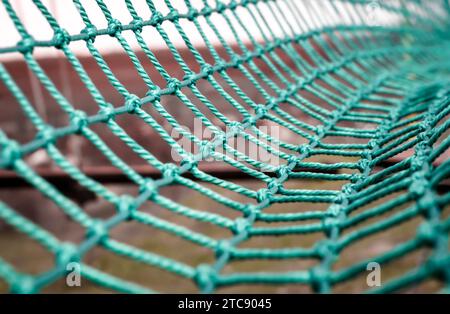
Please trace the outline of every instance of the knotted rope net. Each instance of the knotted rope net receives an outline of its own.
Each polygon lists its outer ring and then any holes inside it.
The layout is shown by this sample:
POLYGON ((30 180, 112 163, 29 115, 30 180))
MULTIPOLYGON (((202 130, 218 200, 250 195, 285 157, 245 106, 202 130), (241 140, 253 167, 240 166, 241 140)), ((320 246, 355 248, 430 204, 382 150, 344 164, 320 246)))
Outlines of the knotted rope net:
MULTIPOLYGON (((95 2, 107 27, 101 28, 91 17, 83 0, 66 1, 76 9, 85 27, 79 33, 69 34, 45 4, 39 0, 30 1, 29 5, 38 10, 54 34, 52 38, 41 40, 33 38, 11 1, 3 0, 2 7, 22 39, 15 45, 0 48, 0 55, 18 54, 46 91, 66 115, 68 124, 56 127, 42 117, 7 67, 0 64, 0 82, 13 96, 36 130, 34 139, 21 143, 5 130, 0 132, 0 169, 15 172, 86 231, 82 241, 64 241, 4 202, 0 202, 0 219, 38 243, 54 256, 53 267, 36 274, 23 272, 0 251, 0 279, 15 293, 36 293, 67 275, 67 264, 79 262, 82 277, 103 287, 122 292, 152 292, 152 283, 140 284, 85 262, 85 256, 98 246, 109 252, 138 262, 141 268, 159 269, 193 282, 200 292, 214 292, 221 288, 242 285, 304 285, 319 293, 332 292, 335 286, 365 273, 370 262, 384 266, 425 247, 428 253, 417 266, 377 287, 367 288, 371 292, 390 292, 400 290, 432 278, 441 282, 445 292, 450 283, 449 214, 450 192, 438 188, 450 176, 450 161, 444 156, 450 144, 449 26, 450 8, 448 0, 384 1, 333 0, 309 1, 279 0, 182 1, 145 1, 149 14, 144 14, 135 8, 135 1, 123 0, 129 19, 128 24, 118 20, 103 0, 95 2), (110 234, 119 226, 131 222, 152 227, 209 251, 215 256, 211 262, 185 262, 113 239, 110 234), (58 148, 58 142, 72 135, 89 143, 134 184, 137 193, 116 193, 84 172, 58 148), (93 217, 30 166, 25 157, 42 149, 59 169, 114 209, 114 214, 105 219, 93 217), (79 109, 78 104, 70 101, 41 67, 35 51, 58 50, 92 96, 89 113, 79 109), (357 259, 344 267, 336 267, 342 255, 356 243, 413 219, 421 221, 406 241, 370 258, 357 259), (131 87, 123 85, 97 47, 98 39, 107 37, 119 44, 147 89, 146 94, 134 94, 131 87), (123 116, 133 116, 159 135, 181 157, 179 162, 163 162, 153 154, 151 144, 136 141, 117 120, 123 116), (109 140, 122 141, 136 155, 161 173, 158 179, 146 177, 133 168, 95 132, 98 124, 109 128, 109 140), (110 103, 72 49, 72 45, 83 44, 108 81, 121 96, 121 103, 110 103), (208 141, 181 126, 180 117, 170 113, 165 106, 174 97, 214 135, 208 141), (178 202, 160 191, 180 185, 215 202, 222 210, 196 208, 178 202), (225 271, 230 264, 239 261, 263 261, 300 263, 301 259, 312 262, 303 268, 291 270, 225 271), (201 168, 209 159, 240 171, 259 183, 257 188, 212 175, 201 168), (228 144, 238 137, 277 158, 278 164, 262 161, 228 144), (298 241, 285 247, 251 247, 245 245, 255 238, 281 237, 296 234, 298 241), (157 59, 155 44, 165 46, 181 70, 171 74, 157 59), (264 120, 296 136, 290 142, 263 132, 258 126, 264 120), (307 184, 302 189, 290 188, 289 182, 296 180, 330 182, 338 184, 338 189, 317 188, 307 184), (156 216, 152 211, 155 206, 197 223, 186 225, 156 216), (165 29, 171 26, 195 61, 188 63, 165 29), (196 145, 197 153, 188 151, 169 133, 168 126, 196 145), (226 230, 227 236, 216 237, 206 234, 203 224, 226 230), (196 31, 205 49, 201 50, 192 41, 192 32, 185 31, 187 23, 196 31), (221 101, 209 96, 199 86, 205 82, 221 96, 221 101), (148 71, 149 66, 157 69, 165 84, 156 84, 148 71), (160 34, 150 41, 142 35, 147 29, 160 34), (322 236, 311 244, 301 240, 312 234, 322 236), (282 210, 288 202, 292 211, 271 211, 277 204, 282 210), (312 159, 323 155, 332 156, 332 162, 312 159), (226 114, 223 108, 235 109, 234 117, 226 114), (395 162, 381 167, 382 163, 399 156, 395 162), (133 36, 136 48, 132 48, 128 36, 133 36), (251 84, 236 79, 236 72, 251 84), (149 113, 150 109, 158 113, 162 120, 149 113), (325 205, 319 210, 312 209, 318 203, 325 205), (384 17, 373 22, 372 14, 384 17)), ((10 104, 2 103, 2 111, 10 104)))

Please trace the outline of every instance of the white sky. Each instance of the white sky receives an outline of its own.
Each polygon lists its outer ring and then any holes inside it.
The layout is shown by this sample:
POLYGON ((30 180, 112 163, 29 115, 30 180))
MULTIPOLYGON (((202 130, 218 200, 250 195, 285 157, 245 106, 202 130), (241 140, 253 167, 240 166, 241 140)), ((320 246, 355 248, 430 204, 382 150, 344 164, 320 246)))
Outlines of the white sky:
MULTIPOLYGON (((330 0, 309 0, 303 1, 291 0, 296 3, 302 15, 300 19, 303 24, 301 32, 323 25, 326 19, 328 25, 339 24, 351 24, 355 16, 350 5, 336 2, 342 14, 338 17, 330 4, 330 0)), ((51 40, 53 33, 44 17, 30 0, 10 0, 14 8, 30 33, 36 40, 51 40)), ((80 33, 84 26, 72 0, 42 0, 58 21, 71 35, 80 33)), ((0 3, 0 47, 8 47, 16 45, 20 37, 6 12, 4 6, 0 3)), ((124 24, 130 23, 132 19, 123 0, 104 0, 114 17, 124 24)), ((107 23, 95 0, 80 0, 86 9, 90 18, 99 29, 106 28, 107 23)), ((96 47, 103 52, 107 52, 122 49, 114 38, 107 36, 101 36, 96 39, 96 47)), ((152 49, 165 46, 164 42, 152 27, 146 27, 142 33, 145 40, 152 49)), ((261 35, 251 17, 244 9, 240 8, 236 11, 246 24, 249 30, 257 39, 261 39, 261 35)), ((211 16, 215 24, 222 32, 223 37, 229 42, 234 43, 233 35, 226 25, 225 20, 217 14, 211 16)), ((186 20, 180 20, 180 22, 194 44, 202 44, 201 37, 195 29, 194 24, 186 20)), ((137 12, 144 20, 150 18, 151 14, 145 0, 132 0, 137 12)), ((260 5, 261 10, 266 17, 272 31, 281 37, 282 31, 276 22, 267 11, 266 5, 260 5)), ((288 22, 295 26, 296 20, 284 1, 279 1, 284 17, 280 16, 284 23, 288 22)), ((171 23, 163 23, 164 28, 168 33, 172 41, 177 45, 182 44, 182 40, 171 23)), ((69 44, 72 50, 79 54, 88 53, 83 40, 69 44)), ((42 48, 34 50, 37 56, 49 56, 58 54, 55 48, 46 49, 42 48)), ((171 0, 172 5, 181 13, 187 13, 187 8, 184 0, 171 0)), ((163 0, 154 0, 155 5, 162 14, 166 15, 169 11, 163 0)), ((204 21, 204 19, 199 19, 210 40, 214 43, 218 41, 204 21)), ((137 43, 131 31, 122 33, 132 47, 137 47, 137 43)), ((367 19, 373 18, 373 8, 366 5, 361 8, 367 19)), ((0 60, 20 57, 19 53, 0 55, 0 60)), ((202 0, 190 0, 197 9, 203 8, 202 0)), ((392 20, 392 16, 383 12, 383 21, 392 20)), ((215 6, 215 0, 208 0, 211 6, 215 6)), ((226 4, 230 0, 221 0, 226 4)), ((359 20, 359 24, 368 22, 359 20)), ((239 34, 243 36, 245 41, 245 34, 239 34)))

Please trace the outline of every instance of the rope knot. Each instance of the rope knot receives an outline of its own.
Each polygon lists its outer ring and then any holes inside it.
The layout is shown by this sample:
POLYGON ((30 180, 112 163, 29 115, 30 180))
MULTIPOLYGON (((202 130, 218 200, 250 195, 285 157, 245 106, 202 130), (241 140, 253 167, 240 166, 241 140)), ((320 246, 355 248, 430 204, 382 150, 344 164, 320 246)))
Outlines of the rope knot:
POLYGON ((409 187, 409 191, 413 196, 418 197, 422 196, 428 188, 429 183, 424 172, 425 171, 416 171, 412 176, 412 181, 409 187))
POLYGON ((311 31, 311 35, 312 37, 321 36, 322 34, 322 32, 316 29, 315 29, 311 31))
POLYGON ((433 126, 435 122, 435 117, 432 115, 427 115, 420 124, 419 126, 419 130, 423 131, 422 132, 430 130, 433 126))
POLYGON ((277 99, 273 99, 269 100, 266 106, 267 110, 270 110, 278 105, 278 103, 277 99))
POLYGON ((152 197, 156 194, 157 190, 157 187, 155 183, 152 179, 146 178, 143 185, 140 188, 140 194, 146 194, 147 196, 146 200, 152 199, 152 197))
POLYGON ((288 178, 290 173, 291 173, 291 169, 286 165, 282 165, 278 167, 276 171, 277 173, 278 178, 288 178))
POLYGON ((186 83, 189 87, 195 84, 196 78, 196 73, 192 71, 187 71, 189 72, 186 72, 182 79, 182 81, 186 83))
POLYGON ((141 108, 141 102, 140 98, 136 95, 132 94, 129 94, 126 100, 125 107, 127 111, 127 112, 131 114, 136 112, 137 110, 141 108))
POLYGON ((341 193, 337 195, 336 196, 333 201, 336 204, 342 204, 344 200, 345 196, 341 193))
POLYGON ((416 172, 424 170, 425 168, 428 169, 429 167, 429 165, 427 161, 429 154, 429 150, 425 151, 416 151, 416 155, 411 162, 411 170, 415 171, 416 172))
POLYGON ((411 162, 411 170, 414 171, 419 171, 423 168, 424 164, 426 161, 426 156, 422 156, 419 154, 415 156, 411 162))
POLYGON ((96 37, 98 34, 98 32, 96 26, 91 24, 91 25, 86 26, 81 32, 83 34, 87 35, 86 39, 85 40, 90 43, 92 43, 94 42, 96 37))
POLYGON ((45 125, 43 129, 40 130, 37 134, 37 139, 44 141, 46 144, 46 146, 54 143, 56 139, 55 135, 55 131, 53 127, 49 125, 45 125))
POLYGON ((218 130, 214 132, 214 137, 212 141, 213 142, 215 146, 221 145, 225 143, 226 143, 227 139, 227 135, 222 131, 220 130, 218 130))
POLYGON ((418 143, 415 150, 416 154, 417 155, 415 156, 428 158, 429 154, 430 156, 431 150, 432 150, 429 142, 421 141, 423 142, 418 143))
POLYGON ((9 168, 13 166, 16 161, 20 158, 21 158, 20 147, 18 143, 16 141, 12 140, 8 140, 1 144, 0 158, 1 156, 0 163, 0 168, 9 168))
POLYGON ((228 125, 230 132, 234 134, 236 136, 242 132, 243 132, 243 127, 241 123, 237 121, 231 121, 229 125, 228 125))
POLYGON ((173 91, 172 93, 176 93, 180 88, 181 86, 181 82, 176 78, 173 77, 169 79, 167 83, 167 87, 173 91))
POLYGON ((241 6, 246 7, 250 4, 250 1, 248 0, 241 0, 241 3, 240 1, 241 6))
POLYGON ((211 267, 211 266, 206 264, 202 264, 198 266, 197 267, 196 272, 193 279, 197 284, 201 291, 208 291, 214 289, 216 277, 216 273, 215 272, 211 267))
POLYGON ((336 110, 332 111, 332 112, 330 116, 331 117, 333 121, 337 121, 339 118, 341 114, 341 112, 337 110, 336 110))
POLYGON ((70 114, 70 118, 71 124, 75 126, 76 128, 77 133, 81 132, 86 125, 87 127, 88 122, 87 120, 87 116, 85 112, 80 110, 75 110, 70 114))
POLYGON ((192 22, 193 21, 199 16, 199 12, 194 7, 190 7, 187 13, 187 19, 192 22))
POLYGON ((108 33, 111 37, 115 37, 119 35, 122 31, 122 25, 120 21, 116 19, 111 19, 108 24, 108 28, 107 29, 108 33))
POLYGON ((360 159, 358 162, 357 166, 360 172, 363 173, 368 169, 372 168, 371 167, 371 161, 367 159, 360 159))
POLYGON ((271 52, 277 48, 277 46, 275 42, 276 41, 271 41, 273 42, 270 42, 265 45, 265 49, 263 49, 267 52, 271 52))
POLYGON ((310 80, 314 80, 314 79, 318 78, 318 77, 320 74, 320 70, 316 68, 312 70, 310 74, 310 80))
POLYGON ((215 8, 216 12, 220 14, 224 12, 227 8, 225 4, 221 2, 219 2, 217 3, 215 8))
MULTIPOLYGON (((419 134, 418 133, 417 138, 418 140, 425 143, 425 142, 428 143, 430 142, 430 134, 429 136, 428 132, 423 132, 419 134)), ((427 126, 423 126, 423 125, 421 126, 427 128, 427 126)))
POLYGON ((300 89, 304 89, 306 85, 306 81, 305 78, 301 77, 299 77, 296 82, 297 88, 300 89))
POLYGON ((240 56, 236 54, 235 54, 231 56, 231 63, 233 67, 233 68, 237 68, 241 65, 242 61, 240 60, 242 60, 240 56))
POLYGON ((320 125, 316 127, 316 133, 318 137, 322 138, 325 134, 325 129, 323 125, 320 125))
POLYGON ((333 64, 328 64, 324 66, 323 67, 324 72, 330 73, 331 74, 336 70, 336 66, 333 64))
MULTIPOLYGON (((331 237, 332 233, 337 230, 339 229, 340 225, 338 217, 326 217, 322 222, 322 227, 325 234, 329 237, 331 237)), ((340 211, 338 215, 342 213, 342 211, 340 211)))
POLYGON ((350 108, 354 106, 357 102, 357 100, 353 99, 347 99, 344 103, 344 108, 350 108))
POLYGON ((248 62, 253 59, 254 55, 251 51, 247 51, 242 54, 242 58, 247 62, 248 62))
POLYGON ((124 213, 128 220, 129 219, 131 218, 133 214, 136 209, 136 203, 134 199, 134 198, 129 195, 122 195, 117 205, 117 209, 119 213, 124 213))
POLYGON ((259 189, 256 194, 256 199, 258 203, 259 203, 265 202, 267 198, 270 202, 270 194, 267 189, 263 188, 261 189, 259 189))
MULTIPOLYGON (((288 91, 286 90, 282 90, 284 91, 281 91, 279 95, 279 99, 278 99, 280 103, 285 102, 289 99, 290 95, 288 91)), ((289 87, 292 88, 292 87, 293 86, 289 87)))
POLYGON ((229 254, 233 247, 229 241, 227 240, 221 240, 216 243, 215 251, 216 257, 220 258, 221 256, 225 254, 229 254))
POLYGON ((439 238, 441 230, 440 231, 439 225, 431 223, 432 222, 423 222, 417 229, 417 236, 419 240, 424 242, 428 244, 429 245, 433 245, 438 238, 439 238))
POLYGON ((212 8, 208 6, 206 6, 202 8, 200 12, 201 12, 201 16, 202 14, 205 18, 206 17, 210 16, 213 12, 212 8))
POLYGON ((197 168, 198 164, 198 161, 193 158, 191 155, 187 157, 182 159, 182 160, 180 163, 181 167, 188 171, 192 170, 193 168, 197 168))
POLYGON ((159 102, 161 99, 161 90, 159 86, 154 86, 154 88, 150 89, 146 94, 147 101, 154 102, 154 101, 159 102))
POLYGON ((263 118, 267 115, 268 111, 267 107, 263 104, 258 104, 255 109, 255 112, 259 118, 257 119, 263 118))
POLYGON ((141 17, 137 17, 135 18, 134 18, 131 24, 132 26, 133 31, 137 33, 141 33, 143 29, 144 23, 142 18, 141 17))
POLYGON ((115 118, 115 110, 114 106, 110 103, 106 103, 104 104, 103 104, 101 109, 99 110, 98 114, 106 116, 106 122, 108 122, 113 119, 115 118))
POLYGON ((12 287, 10 289, 11 293, 18 294, 32 294, 36 292, 37 288, 35 284, 35 280, 32 276, 28 275, 19 275, 14 278, 15 279, 12 283, 10 287, 12 287))
POLYGON ((67 242, 68 243, 62 243, 60 247, 59 247, 55 257, 56 259, 56 264, 65 268, 67 264, 68 264, 72 262, 78 262, 80 259, 80 257, 77 246, 71 243, 67 242))
POLYGON ((371 151, 374 151, 379 149, 379 145, 377 140, 373 139, 372 139, 368 142, 368 146, 371 151))
POLYGON ((256 117, 252 116, 250 116, 246 117, 243 121, 243 124, 247 126, 254 126, 255 124, 258 120, 256 117))
POLYGON ((35 46, 35 42, 33 38, 30 36, 26 36, 18 43, 18 47, 17 48, 19 52, 25 55, 33 52, 35 46))
POLYGON ((327 283, 329 279, 329 271, 321 265, 311 268, 309 271, 310 280, 313 288, 317 291, 319 291, 322 286, 322 285, 327 283))
POLYGON ((372 152, 368 150, 363 150, 360 154, 360 155, 362 159, 362 160, 366 160, 371 161, 373 159, 372 156, 372 152))
POLYGON ((430 256, 428 260, 425 264, 424 266, 431 272, 435 273, 442 272, 446 273, 445 272, 448 268, 450 265, 448 255, 445 253, 440 252, 436 252, 436 253, 430 256))
POLYGON ((238 5, 237 1, 233 0, 231 0, 228 5, 229 9, 231 10, 235 10, 238 6, 238 5))
POLYGON ((354 184, 356 184, 360 182, 364 177, 363 175, 356 173, 354 173, 350 175, 350 179, 349 181, 354 184))
POLYGON ((254 51, 255 55, 259 58, 263 56, 265 52, 265 50, 263 46, 259 44, 257 44, 254 51))
POLYGON ((247 218, 253 215, 254 216, 256 217, 258 215, 259 211, 255 205, 251 204, 246 204, 243 209, 243 213, 245 218, 247 218))
POLYGON ((214 148, 210 141, 204 140, 200 142, 200 151, 202 158, 203 159, 208 158, 206 157, 210 156, 214 149, 214 148))
POLYGON ((206 63, 201 66, 201 72, 202 76, 204 76, 208 77, 214 73, 214 69, 213 66, 207 63, 206 63))
POLYGON ((433 191, 429 190, 427 190, 416 202, 417 205, 419 210, 429 219, 431 214, 430 209, 431 209, 436 207, 436 201, 437 197, 433 191))
POLYGON ((307 144, 301 144, 303 145, 299 145, 298 149, 297 147, 297 152, 301 155, 305 155, 305 157, 309 157, 311 149, 311 147, 307 144))
POLYGON ((273 42, 272 50, 276 48, 281 46, 283 44, 283 40, 280 38, 276 38, 273 42))
POLYGON ((273 178, 275 179, 271 179, 271 180, 267 185, 269 192, 273 194, 277 193, 279 190, 283 185, 277 178, 273 178))
POLYGON ((296 167, 299 162, 299 160, 297 156, 293 155, 289 155, 288 159, 287 160, 287 161, 289 165, 292 164, 294 165, 294 169, 296 167))
POLYGON ((167 20, 168 19, 171 21, 178 21, 180 17, 179 11, 177 9, 173 8, 171 8, 170 12, 167 16, 167 20))
POLYGON ((164 20, 164 18, 160 11, 154 11, 152 14, 150 21, 150 24, 153 26, 157 26, 163 22, 164 20))
POLYGON ((70 43, 71 39, 70 35, 69 34, 65 29, 61 28, 57 30, 56 30, 54 34, 53 41, 56 48, 61 49, 65 46, 70 43))
POLYGON ((337 196, 335 200, 334 199, 334 204, 331 205, 327 210, 327 214, 331 217, 338 217, 339 213, 340 214, 342 206, 341 207, 342 199, 337 196))
POLYGON ((350 195, 354 193, 355 191, 354 185, 352 184, 345 184, 343 187, 343 193, 346 195, 350 195))
POLYGON ((366 97, 367 93, 367 91, 363 90, 358 90, 354 96, 355 100, 354 99, 355 103, 356 103, 356 102, 361 100, 366 97))
POLYGON ((331 241, 326 239, 316 243, 315 248, 316 253, 317 251, 317 255, 323 259, 324 259, 330 256, 335 256, 336 252, 336 245, 331 241))
POLYGON ((90 226, 87 230, 86 235, 87 237, 91 237, 96 239, 98 243, 100 243, 105 240, 108 236, 108 230, 105 225, 103 221, 99 219, 94 219, 96 220, 93 220, 90 226))
POLYGON ((251 225, 247 219, 240 217, 234 221, 234 225, 232 227, 232 232, 236 235, 242 235, 246 236, 247 235, 251 225))
MULTIPOLYGON (((288 97, 289 96, 290 98, 290 95, 294 95, 295 94, 297 90, 297 86, 295 84, 291 84, 287 89, 286 92, 288 97)), ((288 99, 287 97, 285 101, 289 100, 288 99)))
POLYGON ((179 174, 179 169, 175 164, 171 163, 168 163, 163 165, 161 170, 164 178, 168 179, 172 182, 179 174))
POLYGON ((381 140, 384 136, 389 130, 389 125, 388 127, 385 123, 384 125, 384 120, 380 125, 376 131, 374 135, 374 139, 371 140, 381 140))
POLYGON ((227 69, 228 66, 227 62, 226 62, 222 59, 221 59, 216 62, 217 73, 218 71, 219 73, 227 69))

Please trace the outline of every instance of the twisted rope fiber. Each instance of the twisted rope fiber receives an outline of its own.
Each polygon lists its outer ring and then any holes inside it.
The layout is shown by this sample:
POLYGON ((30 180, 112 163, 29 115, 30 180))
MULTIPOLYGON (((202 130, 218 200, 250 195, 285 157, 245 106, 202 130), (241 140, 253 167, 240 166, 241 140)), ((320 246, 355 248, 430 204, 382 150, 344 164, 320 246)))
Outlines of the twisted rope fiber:
MULTIPOLYGON (((288 0, 215 1, 213 8, 205 0, 201 11, 185 0, 186 13, 179 13, 169 0, 163 1, 171 13, 163 15, 151 0, 146 1, 152 14, 148 21, 138 15, 131 1, 124 0, 133 22, 123 25, 115 18, 102 0, 96 0, 108 24, 107 29, 97 30, 80 0, 72 0, 86 28, 79 34, 69 36, 40 0, 32 1, 54 31, 53 40, 36 41, 26 29, 9 1, 3 0, 4 7, 22 38, 17 45, 0 49, 0 55, 19 51, 31 71, 70 119, 69 126, 54 128, 39 116, 26 96, 4 66, 0 65, 0 79, 15 98, 37 130, 36 139, 22 145, 0 131, 0 167, 14 171, 86 229, 85 241, 77 244, 64 242, 10 208, 6 203, 0 201, 0 218, 39 243, 55 255, 55 267, 37 276, 21 273, 0 256, 0 277, 9 285, 11 292, 30 293, 37 292, 65 275, 67 264, 72 261, 82 262, 85 254, 97 246, 126 257, 193 280, 201 292, 212 292, 218 287, 242 284, 307 284, 318 292, 330 292, 335 284, 351 279, 364 271, 368 262, 388 263, 423 247, 431 248, 431 253, 422 265, 370 292, 392 292, 436 276, 448 287, 450 283, 450 256, 448 250, 449 218, 441 218, 441 212, 450 202, 450 193, 438 194, 436 187, 450 175, 450 165, 448 159, 436 166, 432 163, 448 149, 450 141, 448 137, 450 92, 448 82, 448 21, 449 7, 447 1, 392 1, 380 8, 404 20, 402 25, 365 26, 364 3, 357 1, 319 1, 299 7, 299 2, 288 0), (216 263, 193 266, 113 240, 108 236, 111 229, 129 220, 149 225, 214 251, 216 255, 216 263), (117 195, 89 177, 66 159, 56 146, 58 139, 74 135, 82 136, 140 188, 139 195, 117 195), (39 149, 45 149, 54 163, 83 186, 115 206, 118 213, 106 220, 94 219, 39 175, 24 161, 24 157, 39 149), (90 116, 74 107, 55 86, 39 65, 33 54, 36 47, 43 49, 60 49, 100 108, 98 113, 90 116), (416 236, 386 253, 336 271, 332 269, 341 252, 353 243, 422 215, 423 219, 416 236), (107 35, 116 38, 149 90, 141 97, 131 93, 122 85, 94 45, 96 37, 107 35), (162 162, 134 140, 115 121, 115 117, 128 114, 138 116, 156 132, 184 158, 179 166, 162 162), (240 259, 292 259, 293 264, 297 258, 314 258, 318 265, 302 271, 276 272, 222 273, 222 269, 232 261, 240 259), (158 189, 169 185, 183 185, 243 215, 234 220, 218 214, 187 207, 159 194, 158 189), (144 178, 117 156, 90 127, 102 122, 136 154, 161 172, 162 179, 144 178), (124 97, 122 106, 109 105, 69 47, 72 42, 82 40, 112 86, 124 97), (219 240, 139 210, 143 205, 152 203, 194 220, 206 222, 231 231, 234 237, 219 240), (291 234, 307 234, 321 232, 327 237, 311 247, 268 249, 240 248, 240 244, 256 236, 281 236, 291 234), (183 129, 160 101, 168 95, 175 95, 214 133, 214 140, 206 141, 183 129), (267 188, 254 191, 239 184, 214 177, 198 169, 199 163, 210 157, 228 164, 267 184, 267 188), (160 63, 140 33, 149 26, 158 32, 185 75, 182 81, 172 77, 160 63), (240 136, 285 161, 284 165, 274 166, 252 158, 228 145, 227 140, 240 136), (338 190, 289 190, 282 184, 295 177, 332 181, 351 181, 338 190), (242 121, 231 121, 196 85, 201 80, 207 80, 224 99, 242 115, 242 121), (126 31, 132 32, 145 55, 167 83, 166 88, 155 85, 122 33, 126 31), (151 106, 178 132, 200 147, 198 154, 187 153, 145 109, 144 105, 151 106), (255 124, 261 120, 268 120, 296 134, 307 142, 296 146, 259 131, 255 124), (274 204, 284 202, 329 203, 328 210, 270 214, 262 211, 274 204), (172 23, 201 69, 197 74, 189 67, 163 27, 163 23, 172 23), (216 63, 208 64, 181 26, 180 19, 193 23, 216 63), (239 71, 263 97, 265 103, 257 104, 230 75, 231 68, 239 71), (254 201, 238 202, 182 175, 190 171, 198 180, 235 192, 254 201), (219 14, 230 29, 242 53, 238 54, 227 42, 214 22, 219 14), (225 132, 185 96, 188 89, 228 128, 225 132), (379 163, 410 149, 415 150, 412 156, 379 172, 373 170, 379 163), (228 61, 222 58, 207 36, 200 21, 205 21, 227 53, 228 61), (308 158, 317 155, 360 158, 357 162, 308 162, 308 158), (367 144, 332 144, 323 142, 329 136, 367 139, 367 144), (287 104, 320 122, 316 127, 282 109, 281 104, 287 104), (361 207, 400 190, 404 193, 382 204, 358 212, 361 207), (343 121, 376 124, 377 128, 369 130, 338 126, 343 121), (394 212, 391 216, 349 232, 344 231, 387 212, 394 212), (295 223, 288 226, 255 227, 257 221, 295 223), (306 91, 330 106, 331 110, 302 96, 299 91, 306 91), (226 91, 216 79, 215 73, 229 85, 241 101, 226 91), (319 173, 328 169, 350 169, 361 173, 319 173), (273 33, 266 18, 273 18, 283 35, 273 33), (245 23, 253 23, 260 34, 249 33, 245 23), (312 63, 306 61, 298 52, 296 46, 302 47, 312 63), (295 171, 299 166, 314 169, 320 172, 295 171), (252 44, 253 51, 243 41, 243 31, 252 44), (291 12, 293 20, 281 19, 287 10, 291 12), (310 41, 315 41, 325 55, 320 55, 310 41), (294 66, 287 65, 279 52, 287 56, 294 66), (341 16, 350 16, 351 24, 342 23, 341 16), (260 169, 275 171, 277 176, 273 178, 260 169), (238 13, 243 11, 249 15, 245 22, 238 13), (261 68, 261 63, 267 66, 274 77, 261 68), (401 210, 394 209, 406 204, 413 204, 401 210), (261 138, 278 145, 273 148, 261 138)), ((82 263, 82 275, 100 285, 122 292, 153 292, 148 288, 115 276, 82 263)))

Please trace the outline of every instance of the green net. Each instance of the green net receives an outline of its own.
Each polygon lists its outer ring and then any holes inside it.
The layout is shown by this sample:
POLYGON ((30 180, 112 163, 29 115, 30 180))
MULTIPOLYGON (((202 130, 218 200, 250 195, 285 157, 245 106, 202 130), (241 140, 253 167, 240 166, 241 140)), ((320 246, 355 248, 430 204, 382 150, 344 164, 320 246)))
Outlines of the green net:
POLYGON ((425 247, 429 253, 418 266, 370 291, 392 292, 432 278, 440 280, 446 290, 450 282, 450 259, 448 238, 450 219, 444 212, 450 202, 450 192, 437 188, 450 176, 450 161, 444 156, 450 144, 449 25, 449 1, 363 1, 325 0, 321 1, 259 0, 201 1, 201 5, 165 0, 164 4, 169 13, 162 13, 152 0, 145 1, 152 16, 142 16, 132 0, 124 0, 130 19, 128 24, 120 23, 103 0, 96 1, 108 28, 97 28, 81 0, 68 1, 67 5, 75 6, 85 26, 79 34, 69 34, 40 0, 31 1, 55 33, 50 40, 37 40, 32 37, 12 4, 3 0, 3 7, 22 39, 17 45, 0 48, 0 55, 19 53, 29 69, 69 118, 66 126, 53 126, 44 119, 4 65, 0 65, 0 81, 14 97, 36 130, 35 140, 21 143, 5 131, 0 131, 0 167, 19 175, 85 230, 85 239, 78 243, 64 241, 22 215, 4 202, 0 202, 0 218, 55 255, 54 266, 40 274, 23 273, 0 253, 0 278, 16 293, 36 293, 67 275, 67 263, 80 262, 83 277, 104 287, 123 292, 151 292, 151 286, 144 286, 109 273, 84 261, 86 254, 97 247, 140 263, 142 268, 152 266, 192 281, 201 292, 212 292, 222 287, 250 284, 280 285, 291 284, 306 285, 321 293, 332 292, 334 286, 366 272, 367 263, 387 264, 425 247), (186 263, 124 243, 109 236, 113 229, 130 221, 156 228, 211 251, 216 257, 212 263, 186 263), (77 136, 90 143, 138 187, 138 193, 119 195, 87 175, 61 152, 56 143, 67 136, 77 136), (37 173, 26 161, 25 156, 43 149, 61 170, 116 209, 109 219, 95 218, 37 173), (59 49, 92 97, 92 108, 99 108, 96 114, 85 113, 68 100, 41 67, 35 55, 37 49, 59 49), (343 251, 355 243, 415 218, 421 219, 417 230, 408 240, 383 253, 340 268, 335 267, 343 251), (136 95, 121 83, 96 46, 96 39, 108 35, 120 45, 148 90, 145 95, 136 95), (127 114, 139 118, 181 156, 181 162, 164 162, 126 132, 116 119, 127 114), (108 126, 112 138, 122 142, 161 174, 159 180, 145 177, 126 162, 95 132, 95 125, 108 126), (83 41, 89 54, 121 97, 122 103, 110 104, 70 47, 83 41), (212 200, 235 215, 189 207, 161 194, 162 187, 183 186, 212 200), (289 260, 294 264, 303 259, 314 260, 313 264, 300 270, 276 271, 223 271, 232 261, 289 260), (214 136, 206 141, 180 125, 179 118, 166 111, 163 99, 175 96, 214 136), (200 167, 209 158, 239 170, 265 186, 255 189, 205 172, 200 167), (188 227, 152 214, 151 206, 158 206, 184 217, 229 231, 230 236, 222 238, 209 236, 194 224, 188 227), (154 30, 180 68, 180 76, 169 74, 156 57, 154 44, 141 35, 147 29, 154 30), (241 138, 280 159, 278 166, 259 160, 227 144, 232 138, 241 138), (244 246, 254 237, 299 235, 298 242, 285 247, 259 248, 244 246), (340 189, 289 189, 289 180, 338 181, 340 189), (264 120, 298 136, 294 143, 269 135, 257 127, 264 120), (166 25, 172 25, 195 61, 188 63, 167 33, 166 25), (197 146, 198 154, 187 151, 168 133, 167 124, 197 146), (201 52, 184 27, 188 22, 200 35, 205 50, 201 52), (273 205, 297 202, 297 210, 292 212, 270 212, 273 205), (222 98, 220 104, 198 87, 205 80, 222 98), (164 79, 165 85, 156 85, 147 71, 150 63, 164 79), (132 34, 146 60, 137 57, 124 34, 132 34), (368 17, 376 9, 388 18, 373 23, 368 17), (300 239, 318 233, 324 237, 310 245, 300 239), (251 82, 253 93, 232 74, 237 73, 251 82), (234 107, 239 118, 222 113, 223 106, 234 107), (312 161, 319 155, 333 156, 334 162, 312 161), (382 168, 378 166, 395 156, 405 156, 382 168), (157 120, 147 111, 152 107, 165 121, 157 120), (325 210, 310 210, 315 203, 325 204, 325 210), (241 195, 239 202, 232 198, 224 190, 241 195), (230 35, 237 45, 229 45, 230 35), (195 103, 187 94, 196 96, 195 103), (218 44, 211 43, 212 34, 218 44))

